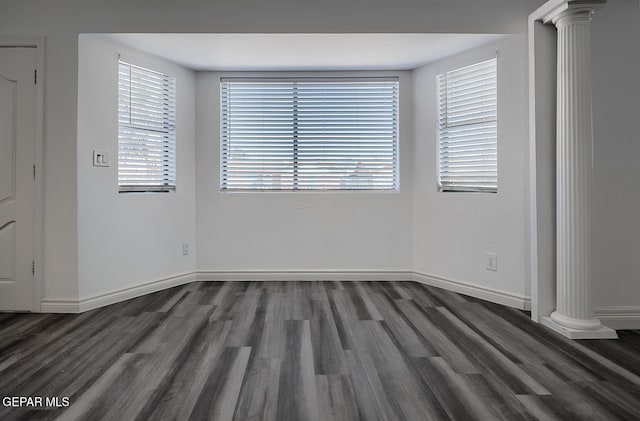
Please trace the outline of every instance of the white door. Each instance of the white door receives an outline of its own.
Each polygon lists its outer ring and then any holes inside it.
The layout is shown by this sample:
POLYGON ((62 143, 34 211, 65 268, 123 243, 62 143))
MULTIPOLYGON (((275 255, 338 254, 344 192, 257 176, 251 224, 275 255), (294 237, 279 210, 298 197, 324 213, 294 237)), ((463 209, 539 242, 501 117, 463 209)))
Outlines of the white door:
POLYGON ((34 169, 36 122, 36 90, 34 76, 36 65, 36 48, 0 48, 0 310, 33 310, 34 290, 33 261, 34 257, 34 199, 35 194, 34 169))

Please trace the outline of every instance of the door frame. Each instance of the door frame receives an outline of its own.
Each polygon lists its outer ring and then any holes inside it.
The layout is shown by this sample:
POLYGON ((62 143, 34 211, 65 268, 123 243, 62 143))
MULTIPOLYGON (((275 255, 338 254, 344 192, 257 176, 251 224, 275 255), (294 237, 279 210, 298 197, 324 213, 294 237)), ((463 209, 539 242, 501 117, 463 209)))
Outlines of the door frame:
POLYGON ((0 48, 36 48, 36 69, 37 74, 36 93, 36 115, 34 163, 36 170, 36 174, 34 182, 34 233, 33 244, 34 260, 33 293, 31 311, 40 313, 43 289, 44 247, 44 185, 43 181, 44 145, 44 81, 44 52, 45 42, 44 38, 14 38, 0 37, 0 48))
POLYGON ((540 323, 543 317, 548 317, 556 308, 556 151, 555 147, 556 137, 556 76, 557 32, 555 26, 543 23, 541 17, 548 12, 538 9, 529 16, 528 21, 529 119, 529 225, 528 230, 529 242, 531 314, 532 320, 540 323))

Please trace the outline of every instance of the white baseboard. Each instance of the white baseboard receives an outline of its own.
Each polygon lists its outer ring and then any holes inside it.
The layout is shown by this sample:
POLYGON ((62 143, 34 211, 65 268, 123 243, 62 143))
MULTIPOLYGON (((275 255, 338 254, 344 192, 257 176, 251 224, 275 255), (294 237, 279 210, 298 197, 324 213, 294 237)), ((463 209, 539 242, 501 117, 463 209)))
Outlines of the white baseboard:
POLYGON ((41 301, 40 312, 43 313, 80 313, 79 306, 79 301, 71 299, 44 299, 41 301))
POLYGON ((603 324, 613 329, 620 330, 627 330, 631 329, 636 330, 640 329, 640 306, 609 306, 607 307, 596 308, 595 315, 603 324))
MULTIPOLYGON (((80 313, 169 288, 197 281, 310 281, 321 280, 344 281, 414 281, 518 309, 530 310, 531 304, 530 297, 424 274, 408 271, 212 271, 199 271, 163 279, 139 285, 79 299, 42 299, 41 306, 41 313, 80 313)), ((613 329, 640 329, 640 306, 611 306, 596 309, 595 314, 605 325, 613 329)))
POLYGON ((220 271, 198 271, 197 275, 198 281, 407 281, 412 280, 413 272, 409 271, 230 271, 226 272, 220 271))
POLYGON ((342 281, 414 281, 467 295, 488 301, 520 309, 530 309, 530 298, 506 292, 408 271, 223 271, 199 271, 164 279, 89 297, 84 297, 78 300, 70 299, 43 299, 41 305, 41 313, 80 313, 133 298, 176 286, 196 281, 317 281, 321 280, 342 281))
POLYGON ((485 287, 451 280, 429 275, 414 272, 413 280, 417 282, 451 291, 499 304, 523 310, 530 310, 531 306, 531 302, 530 297, 525 296, 485 287))
POLYGON ((82 298, 78 300, 68 299, 47 299, 41 301, 41 313, 79 313, 105 306, 162 290, 196 281, 197 277, 195 273, 189 273, 146 283, 101 294, 82 298))

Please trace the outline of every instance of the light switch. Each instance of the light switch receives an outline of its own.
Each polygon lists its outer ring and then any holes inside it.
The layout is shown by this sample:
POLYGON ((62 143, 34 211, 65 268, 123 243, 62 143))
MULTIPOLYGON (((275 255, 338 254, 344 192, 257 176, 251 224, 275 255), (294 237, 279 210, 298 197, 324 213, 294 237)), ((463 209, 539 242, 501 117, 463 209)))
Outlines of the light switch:
POLYGON ((93 165, 95 166, 108 167, 110 164, 109 153, 104 151, 100 151, 94 150, 93 153, 93 165))

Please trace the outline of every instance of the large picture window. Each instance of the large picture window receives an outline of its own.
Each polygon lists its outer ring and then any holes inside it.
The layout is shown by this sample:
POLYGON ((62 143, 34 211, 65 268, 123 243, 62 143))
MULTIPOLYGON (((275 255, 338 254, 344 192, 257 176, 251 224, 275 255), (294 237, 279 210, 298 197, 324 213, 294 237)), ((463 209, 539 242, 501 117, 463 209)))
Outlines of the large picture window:
POLYGON ((393 190, 397 188, 398 159, 398 78, 281 78, 269 79, 223 78, 221 84, 221 189, 289 190, 393 190))
POLYGON ((151 191, 168 191, 174 189, 176 180, 175 90, 175 78, 121 61, 119 67, 118 124, 119 128, 118 141, 118 183, 120 192, 151 191))
POLYGON ((437 77, 439 96, 439 187, 441 191, 480 192, 497 192, 498 187, 497 166, 497 85, 496 58, 442 74, 437 77))

